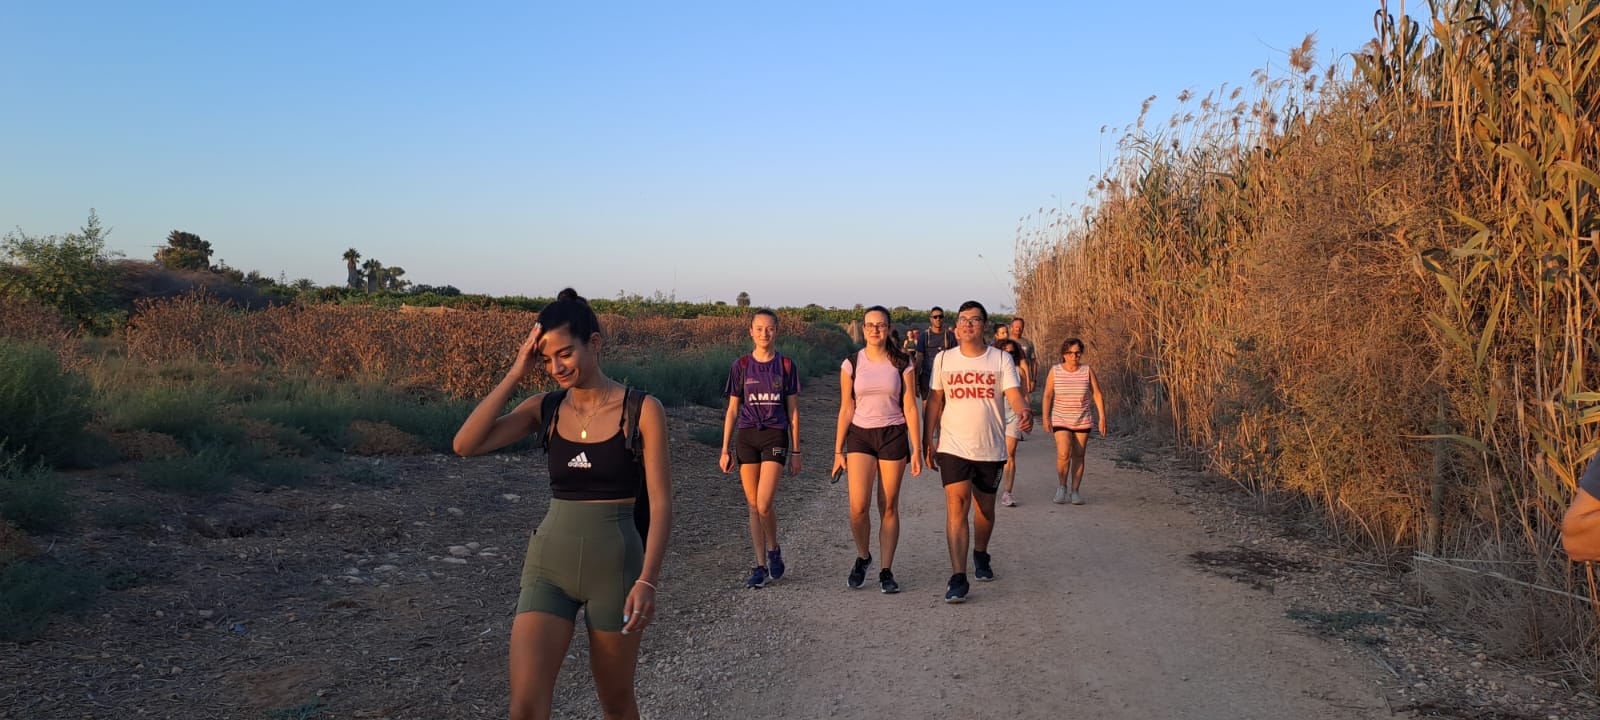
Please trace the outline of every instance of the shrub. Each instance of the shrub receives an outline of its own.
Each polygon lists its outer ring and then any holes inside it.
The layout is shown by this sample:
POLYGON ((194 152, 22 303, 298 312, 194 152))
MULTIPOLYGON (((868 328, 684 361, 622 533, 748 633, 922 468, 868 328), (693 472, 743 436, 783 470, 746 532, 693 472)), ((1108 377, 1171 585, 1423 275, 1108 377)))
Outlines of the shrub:
POLYGON ((95 572, 66 564, 35 559, 12 562, 0 570, 0 641, 25 643, 36 638, 48 625, 52 616, 62 614, 80 615, 92 605, 103 588, 103 578, 95 572))
POLYGON ((73 512, 66 487, 44 463, 26 463, 18 459, 0 459, 0 515, 22 529, 36 533, 58 531, 71 523, 73 512))
POLYGON ((279 486, 298 487, 310 484, 314 479, 317 466, 314 462, 296 458, 269 458, 251 464, 244 470, 250 477, 266 485, 279 486))
POLYGON ((232 488, 235 456, 228 448, 218 445, 207 445, 190 456, 142 464, 139 471, 145 483, 152 488, 199 496, 225 492, 232 488))
POLYGON ((192 447, 216 441, 241 439, 243 433, 239 428, 220 423, 218 408, 220 403, 217 392, 207 384, 153 382, 138 386, 107 389, 103 401, 105 423, 111 430, 124 431, 141 430, 165 434, 186 442, 192 447))
POLYGON ((55 355, 44 346, 0 337, 0 443, 29 460, 42 460, 55 463, 68 459, 76 447, 84 427, 90 417, 88 385, 77 375, 63 372, 55 355))

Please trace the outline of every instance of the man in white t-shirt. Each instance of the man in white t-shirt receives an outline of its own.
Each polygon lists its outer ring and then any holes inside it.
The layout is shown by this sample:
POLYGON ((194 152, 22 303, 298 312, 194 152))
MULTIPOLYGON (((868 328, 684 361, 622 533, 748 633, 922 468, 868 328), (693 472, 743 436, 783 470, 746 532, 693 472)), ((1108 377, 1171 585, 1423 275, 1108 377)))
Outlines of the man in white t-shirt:
POLYGON ((946 496, 947 538, 953 572, 944 598, 947 603, 963 603, 970 588, 966 576, 966 556, 970 535, 975 579, 982 581, 995 579, 987 547, 994 527, 996 491, 1007 456, 1004 433, 1006 402, 1018 417, 1021 431, 1031 432, 1034 417, 1025 400, 1015 365, 1009 354, 983 343, 988 318, 986 309, 975 300, 961 304, 954 332, 959 346, 940 352, 933 360, 923 429, 926 466, 940 472, 946 496), (969 532, 969 508, 976 507, 975 532, 969 532))

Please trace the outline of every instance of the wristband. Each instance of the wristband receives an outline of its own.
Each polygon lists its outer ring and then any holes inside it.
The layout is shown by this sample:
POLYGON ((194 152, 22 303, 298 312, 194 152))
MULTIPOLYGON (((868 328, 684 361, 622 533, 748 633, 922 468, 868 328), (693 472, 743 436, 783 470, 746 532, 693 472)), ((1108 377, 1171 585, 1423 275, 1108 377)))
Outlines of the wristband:
POLYGON ((792 451, 791 450, 790 455, 797 456, 803 454, 799 451, 792 451))
POLYGON ((656 585, 642 579, 638 579, 635 584, 642 584, 650 588, 655 591, 659 592, 659 587, 656 585))

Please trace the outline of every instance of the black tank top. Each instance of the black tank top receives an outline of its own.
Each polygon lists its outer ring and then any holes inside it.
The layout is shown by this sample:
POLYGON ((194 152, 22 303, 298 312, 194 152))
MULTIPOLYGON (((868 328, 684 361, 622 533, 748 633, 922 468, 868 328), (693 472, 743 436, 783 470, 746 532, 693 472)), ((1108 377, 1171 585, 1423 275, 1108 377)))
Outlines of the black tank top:
POLYGON ((563 438, 555 428, 551 429, 548 454, 549 470, 553 498, 565 500, 612 500, 635 499, 645 476, 643 466, 626 447, 620 421, 618 431, 609 439, 591 443, 571 441, 563 438))

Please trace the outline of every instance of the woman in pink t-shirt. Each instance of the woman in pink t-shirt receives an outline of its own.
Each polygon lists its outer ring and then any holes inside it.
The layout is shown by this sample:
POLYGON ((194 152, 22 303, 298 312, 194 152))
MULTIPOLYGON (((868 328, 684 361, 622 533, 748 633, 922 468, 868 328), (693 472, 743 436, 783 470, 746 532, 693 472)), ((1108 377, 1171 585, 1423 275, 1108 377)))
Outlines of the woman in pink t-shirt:
POLYGON ((848 475, 850 525, 858 554, 846 582, 851 589, 862 587, 872 559, 870 552, 871 519, 869 514, 873 494, 877 497, 880 520, 880 550, 882 558, 879 580, 882 593, 900 592, 891 569, 899 534, 898 502, 901 483, 908 461, 913 477, 921 474, 920 424, 915 401, 916 373, 895 335, 888 309, 875 305, 865 312, 862 327, 866 347, 842 361, 840 378, 841 406, 837 422, 833 471, 836 479, 841 472, 848 475))

